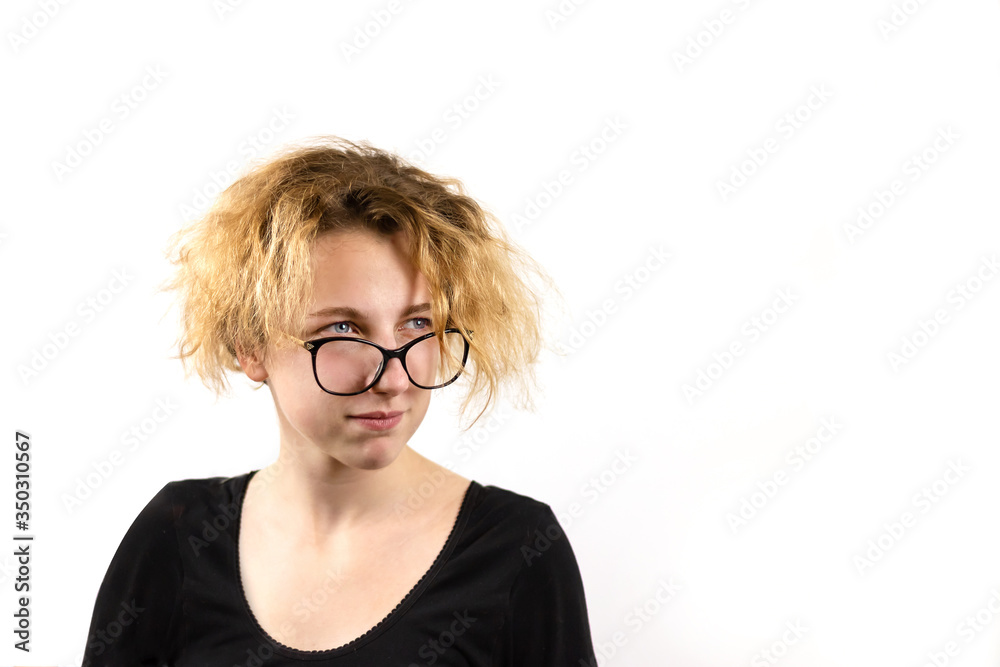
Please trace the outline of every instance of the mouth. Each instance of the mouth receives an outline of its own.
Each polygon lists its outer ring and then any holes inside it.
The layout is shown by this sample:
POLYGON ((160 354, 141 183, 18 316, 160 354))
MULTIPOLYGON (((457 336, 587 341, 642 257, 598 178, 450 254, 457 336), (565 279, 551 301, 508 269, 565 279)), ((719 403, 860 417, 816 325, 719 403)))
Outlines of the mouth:
POLYGON ((380 411, 372 412, 351 416, 352 418, 373 419, 390 419, 402 414, 401 411, 386 412, 380 411))
POLYGON ((400 423, 403 412, 398 411, 390 412, 383 412, 379 411, 350 416, 358 424, 362 427, 374 431, 388 431, 396 426, 400 423))

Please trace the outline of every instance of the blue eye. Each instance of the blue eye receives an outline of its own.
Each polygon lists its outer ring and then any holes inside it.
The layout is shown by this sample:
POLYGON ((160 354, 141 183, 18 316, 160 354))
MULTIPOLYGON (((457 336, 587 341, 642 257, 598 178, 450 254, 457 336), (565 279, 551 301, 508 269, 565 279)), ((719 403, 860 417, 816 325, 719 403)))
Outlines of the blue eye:
POLYGON ((330 329, 334 335, 343 335, 351 332, 349 331, 343 330, 336 328, 342 325, 352 329, 354 325, 351 322, 343 321, 339 322, 332 323, 322 328, 321 330, 325 330, 330 329))
MULTIPOLYGON (((351 321, 340 321, 326 325, 317 330, 317 333, 321 331, 329 331, 331 335, 337 336, 348 335, 354 333, 361 333, 351 321)), ((408 327, 412 330, 425 332, 432 330, 432 322, 430 318, 419 317, 408 320, 406 324, 409 325, 415 322, 420 323, 416 326, 408 327)))

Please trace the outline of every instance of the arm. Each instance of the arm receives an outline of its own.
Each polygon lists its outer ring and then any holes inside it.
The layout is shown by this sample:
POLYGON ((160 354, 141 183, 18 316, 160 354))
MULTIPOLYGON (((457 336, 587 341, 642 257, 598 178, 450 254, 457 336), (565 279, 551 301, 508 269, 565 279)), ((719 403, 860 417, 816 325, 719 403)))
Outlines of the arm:
POLYGON ((122 540, 109 566, 97 595, 83 660, 83 667, 161 666, 169 663, 176 640, 180 608, 180 597, 183 575, 174 524, 173 507, 170 498, 171 484, 166 485, 155 495, 138 515, 122 540))
POLYGON ((592 642, 584 589, 577 562, 567 537, 550 507, 546 504, 528 544, 521 546, 523 566, 513 583, 510 598, 511 644, 512 664, 521 667, 593 667, 597 665, 592 642))

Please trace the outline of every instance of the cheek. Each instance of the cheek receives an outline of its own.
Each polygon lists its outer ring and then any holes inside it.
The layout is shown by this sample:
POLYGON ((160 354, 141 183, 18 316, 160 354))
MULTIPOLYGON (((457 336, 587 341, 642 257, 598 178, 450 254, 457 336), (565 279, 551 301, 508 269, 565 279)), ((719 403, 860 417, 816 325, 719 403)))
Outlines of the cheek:
POLYGON ((343 411, 346 406, 342 398, 325 393, 316 383, 310 366, 297 367, 289 368, 285 367, 271 373, 271 389, 279 405, 287 418, 304 426, 308 423, 328 422, 331 417, 343 411))
POLYGON ((297 431, 310 437, 320 439, 332 437, 343 430, 345 417, 350 411, 346 399, 327 394, 317 387, 315 390, 299 388, 291 395, 283 399, 281 407, 286 418, 297 431))
POLYGON ((428 410, 431 397, 430 392, 424 391, 420 391, 416 398, 411 405, 410 412, 412 416, 414 423, 418 424, 422 421, 428 410))

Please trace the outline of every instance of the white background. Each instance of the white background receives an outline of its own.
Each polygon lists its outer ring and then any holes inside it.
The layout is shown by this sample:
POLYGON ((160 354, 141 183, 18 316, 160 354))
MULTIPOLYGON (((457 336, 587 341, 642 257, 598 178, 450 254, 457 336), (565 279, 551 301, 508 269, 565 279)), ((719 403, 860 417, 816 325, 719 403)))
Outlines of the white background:
POLYGON ((218 401, 171 357, 177 327, 168 299, 154 290, 169 274, 166 240, 251 158, 310 135, 335 134, 397 151, 433 172, 459 177, 556 279, 569 310, 552 332, 571 354, 545 357, 536 414, 501 406, 487 428, 462 435, 445 399, 436 402, 411 445, 468 477, 544 500, 563 518, 585 582, 594 642, 603 665, 924 665, 935 653, 949 665, 996 665, 1000 659, 997 390, 1000 283, 988 262, 998 260, 998 8, 995 2, 844 1, 568 2, 505 3, 367 3, 50 2, 7 1, 3 11, 4 214, 0 219, 5 351, 2 428, 9 452, 0 490, 11 523, 14 430, 32 435, 32 654, 12 649, 14 545, 0 550, 1 664, 79 665, 96 591, 121 537, 144 504, 169 480, 243 473, 273 461, 278 443, 270 395, 234 377, 234 396, 218 401), (839 424, 800 467, 792 459, 826 421, 839 424), (134 450, 121 439, 132 428, 147 429, 134 450), (152 421, 159 400, 176 406, 165 420, 152 421), (857 226, 859 206, 877 215, 857 226))

